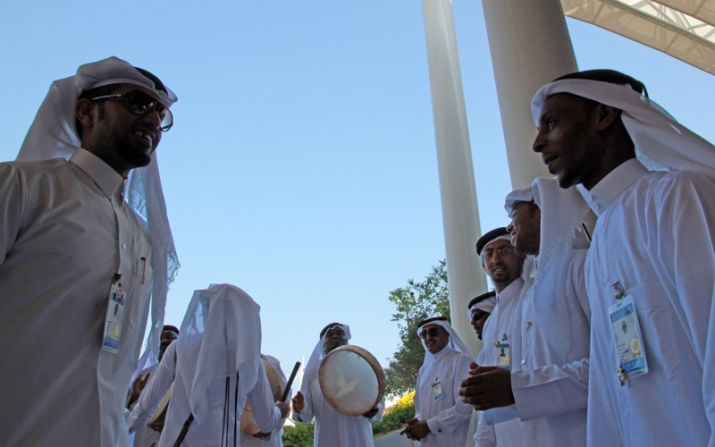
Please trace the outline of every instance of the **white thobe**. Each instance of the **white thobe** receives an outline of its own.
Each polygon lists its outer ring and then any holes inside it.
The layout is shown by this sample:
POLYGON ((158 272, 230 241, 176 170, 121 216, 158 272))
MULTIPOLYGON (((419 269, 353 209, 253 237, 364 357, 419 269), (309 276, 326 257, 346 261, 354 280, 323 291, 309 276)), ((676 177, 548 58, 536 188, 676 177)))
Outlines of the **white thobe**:
MULTIPOLYGON (((521 318, 522 294, 524 286, 524 280, 518 278, 496 295, 497 301, 496 306, 484 325, 483 332, 483 347, 477 356, 477 364, 481 366, 492 366, 497 365, 498 354, 496 345, 508 342, 510 349, 510 357, 512 364, 514 359, 519 358, 520 341, 521 333, 519 329, 521 318)), ((523 442, 522 433, 534 424, 530 422, 521 422, 518 418, 514 406, 501 409, 497 409, 498 413, 487 421, 486 412, 480 412, 474 436, 474 446, 487 447, 496 445, 498 439, 500 445, 518 445, 523 442), (500 422, 494 426, 496 420, 500 422)))
MULTIPOLYGON (((128 424, 130 428, 130 431, 134 431, 133 447, 150 447, 159 440, 160 432, 157 431, 151 428, 146 424, 141 424, 134 427, 128 424)), ((145 387, 140 394, 140 397, 147 392, 146 387, 153 377, 158 367, 158 363, 157 363, 140 372, 135 380, 139 380, 140 378, 145 381, 147 374, 150 379, 146 381, 145 387)), ((131 406, 130 411, 137 407, 139 400, 138 398, 137 401, 131 406)))
POLYGON ((427 423, 430 431, 420 442, 421 447, 449 447, 466 445, 468 431, 472 410, 471 406, 464 403, 459 393, 462 381, 468 377, 469 369, 472 359, 468 354, 456 351, 448 345, 434 355, 434 362, 426 366, 422 366, 418 372, 416 389, 414 401, 415 411, 415 418, 427 423), (433 384, 440 384, 436 388, 433 384))
POLYGON ((585 197, 599 217, 586 263, 586 282, 592 315, 588 416, 588 443, 592 446, 715 446, 713 431, 715 424, 715 258, 715 179, 699 174, 684 172, 649 172, 635 159, 622 164, 605 177, 585 197), (640 325, 649 373, 630 379, 622 387, 616 373, 618 367, 608 309, 615 301, 613 285, 619 281, 634 301, 640 325))
POLYGON ((144 428, 156 434, 154 443, 159 441, 160 433, 146 426, 150 422, 150 418, 158 413, 161 402, 165 395, 170 392, 170 388, 175 379, 176 373, 176 349, 177 345, 175 341, 169 345, 165 351, 161 361, 150 377, 138 399, 132 408, 127 418, 127 425, 136 432, 135 441, 135 447, 145 447, 137 442, 142 440, 139 436, 140 430, 144 428))
POLYGON ((0 365, 0 446, 86 445, 114 447, 129 445, 128 431, 123 416, 127 391, 138 359, 146 323, 152 274, 150 266, 151 245, 122 197, 123 178, 89 151, 77 150, 70 161, 59 159, 31 162, 0 164, 0 320, 0 351, 4 357, 0 365), (101 350, 103 332, 110 290, 115 272, 120 274, 126 300, 118 355, 101 350))
MULTIPOLYGON (((269 440, 259 439, 241 432, 240 437, 240 447, 282 447, 283 445, 282 441, 283 427, 286 418, 283 418, 278 421, 278 425, 271 430, 271 436, 269 440)), ((278 375, 278 380, 281 391, 285 389, 287 383, 287 379, 282 369, 278 359, 269 355, 261 355, 274 370, 278 375)), ((287 398, 287 400, 291 398, 290 393, 287 398)))
POLYGON ((324 397, 321 390, 317 375, 310 383, 309 392, 304 395, 305 406, 300 413, 293 412, 292 419, 296 422, 307 424, 315 417, 314 438, 314 447, 367 447, 374 446, 374 440, 371 421, 381 422, 384 409, 384 400, 380 402, 378 413, 370 419, 363 416, 347 416, 335 410, 324 397))
MULTIPOLYGON (((524 292, 520 322, 521 339, 520 360, 512 369, 511 382, 517 414, 522 421, 530 421, 528 435, 534 438, 523 438, 518 445, 523 445, 526 439, 530 446, 584 446, 586 442, 586 416, 589 362, 589 319, 590 315, 584 282, 583 268, 586 254, 586 249, 568 249, 549 259, 547 265, 539 264, 532 285, 524 292)), ((497 437, 498 445, 509 445, 504 443, 497 437)))
MULTIPOLYGON (((183 380, 177 380, 177 358, 180 353, 174 355, 177 343, 172 343, 166 351, 155 375, 147 385, 148 390, 147 397, 151 402, 142 402, 141 396, 139 405, 145 409, 157 408, 158 400, 168 391, 170 384, 174 384, 162 434, 158 446, 163 447, 172 447, 178 438, 184 423, 191 413, 189 401, 189 393, 183 380)), ((194 447, 213 447, 221 444, 224 410, 225 387, 219 382, 209 397, 209 409, 203 420, 194 420, 187 432, 182 445, 194 447)), ((252 408, 255 421, 262 431, 268 432, 280 425, 281 418, 280 411, 275 405, 263 365, 260 361, 256 386, 245 396, 238 396, 239 400, 236 405, 240 413, 235 417, 239 418, 247 400, 252 408)), ((137 418, 137 423, 144 422, 149 415, 145 413, 137 418)), ((232 380, 230 384, 230 399, 233 400, 233 387, 236 381, 232 380)), ((229 419, 232 426, 233 418, 229 419)), ((230 414, 234 413, 229 408, 230 414)))

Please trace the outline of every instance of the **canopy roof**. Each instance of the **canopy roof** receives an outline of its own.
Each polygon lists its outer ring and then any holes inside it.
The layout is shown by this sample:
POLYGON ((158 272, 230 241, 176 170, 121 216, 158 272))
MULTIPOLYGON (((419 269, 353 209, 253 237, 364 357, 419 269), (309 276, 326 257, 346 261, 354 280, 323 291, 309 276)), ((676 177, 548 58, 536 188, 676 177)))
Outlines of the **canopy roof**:
POLYGON ((663 52, 714 75, 715 73, 715 0, 561 0, 565 15, 577 19, 596 25, 663 52))

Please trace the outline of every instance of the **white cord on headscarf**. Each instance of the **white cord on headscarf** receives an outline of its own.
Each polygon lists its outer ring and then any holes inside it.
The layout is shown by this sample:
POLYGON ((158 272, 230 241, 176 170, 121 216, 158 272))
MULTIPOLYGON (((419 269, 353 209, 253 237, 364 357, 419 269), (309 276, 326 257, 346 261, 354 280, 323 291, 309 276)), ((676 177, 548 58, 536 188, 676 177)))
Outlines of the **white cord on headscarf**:
MULTIPOLYGON (((323 346, 327 331, 319 339, 309 359, 304 371, 300 389, 302 394, 305 395, 309 392, 311 381, 317 376, 320 365, 325 355, 323 346)), ((345 332, 348 342, 351 338, 350 329, 348 325, 339 323, 334 325, 342 327, 345 332)))
POLYGON ((569 93, 592 100, 622 110, 621 119, 637 150, 647 158, 665 167, 676 170, 685 170, 715 175, 715 146, 679 123, 658 104, 635 91, 627 84, 622 85, 599 81, 580 79, 564 79, 546 84, 537 91, 532 100, 532 116, 538 127, 542 107, 549 96, 559 93, 569 93))
POLYGON ((244 402, 247 394, 256 384, 259 370, 261 337, 260 306, 247 294, 239 288, 228 284, 218 284, 194 292, 181 327, 180 335, 177 341, 178 377, 190 392, 189 401, 192 413, 197 421, 201 421, 206 415, 210 405, 209 396, 210 386, 223 386, 226 378, 234 378, 238 372, 238 400, 244 402))
MULTIPOLYGON (((83 65, 78 68, 76 75, 53 82, 45 99, 40 107, 24 141, 17 158, 18 161, 44 160, 59 157, 67 159, 82 145, 75 124, 75 104, 83 91, 102 86, 120 83, 137 85, 152 91, 167 108, 177 101, 176 95, 167 87, 165 92, 156 88, 153 81, 142 74, 130 64, 116 57, 111 57, 100 61, 83 65)), ((151 302, 151 326, 146 350, 140 359, 137 372, 158 361, 159 339, 163 327, 164 311, 169 284, 174 280, 179 264, 167 215, 165 202, 159 174, 157 156, 155 152, 149 165, 145 167, 134 169, 130 172, 126 187, 125 200, 138 217, 137 221, 148 235, 152 248, 151 266, 153 271, 151 302)))
MULTIPOLYGON (((422 338, 423 330, 425 326, 436 325, 441 327, 449 333, 449 340, 445 348, 449 348, 455 351, 464 353, 471 356, 471 353, 447 320, 434 320, 432 321, 428 321, 419 327, 418 326, 417 334, 421 341, 425 354, 422 366, 422 369, 426 371, 435 363, 435 355, 430 352, 425 343, 424 338, 422 338)), ((419 383, 417 388, 422 389, 424 383, 419 383)), ((422 378, 426 378, 428 374, 423 374, 422 378)), ((435 317, 431 317, 426 320, 428 320, 435 317)))

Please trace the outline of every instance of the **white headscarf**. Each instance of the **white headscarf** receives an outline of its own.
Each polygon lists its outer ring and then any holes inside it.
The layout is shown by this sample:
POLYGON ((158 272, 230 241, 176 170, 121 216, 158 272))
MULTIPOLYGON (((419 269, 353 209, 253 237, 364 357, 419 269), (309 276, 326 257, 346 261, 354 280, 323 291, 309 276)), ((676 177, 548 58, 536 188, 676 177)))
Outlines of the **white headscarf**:
MULTIPOLYGON (((166 86, 166 92, 157 88, 152 80, 141 73, 130 64, 116 57, 111 57, 100 61, 83 65, 78 68, 76 75, 53 82, 45 99, 40 107, 24 141, 17 158, 18 161, 44 160, 59 157, 67 159, 82 145, 76 127, 75 106, 82 91, 102 86, 123 83, 137 85, 153 92, 167 108, 177 100, 176 95, 166 86)), ((164 311, 169 284, 174 280, 179 264, 167 215, 166 208, 158 167, 157 155, 155 152, 148 166, 131 170, 128 178, 125 199, 138 218, 136 219, 151 240, 153 279, 151 301, 151 326, 146 350, 140 359, 138 371, 158 361, 159 341, 163 325, 164 311)))
MULTIPOLYGON (((442 318, 444 317, 434 316, 422 321, 422 324, 418 327, 417 334, 421 341, 425 354, 422 366, 422 369, 426 371, 435 363, 435 354, 432 354, 428 349, 422 336, 424 327, 430 325, 436 325, 441 327, 449 333, 449 340, 444 349, 449 349, 467 354, 471 357, 471 353, 452 327, 446 319, 433 319, 436 318, 442 318)), ((418 388, 422 388, 424 384, 422 383, 418 383, 418 388)), ((426 379, 427 374, 423 374, 423 379, 426 379)))
POLYGON ((494 291, 490 291, 479 296, 483 298, 475 302, 470 306, 469 305, 467 313, 469 321, 472 317, 471 313, 475 310, 480 310, 491 314, 493 310, 496 305, 496 295, 494 291))
POLYGON ((621 119, 637 150, 647 158, 665 167, 676 170, 685 170, 715 175, 715 147, 709 142, 680 124, 658 104, 635 91, 627 84, 622 85, 606 82, 582 79, 563 79, 546 84, 537 91, 532 100, 532 115, 538 127, 541 110, 547 98, 555 93, 568 93, 593 100, 621 110, 621 119))
POLYGON ((333 326, 338 326, 342 327, 346 335, 348 342, 351 338, 350 329, 348 325, 340 323, 331 323, 330 325, 326 326, 312 353, 305 368, 301 384, 301 393, 305 395, 309 392, 311 382, 317 375, 322 361, 325 356, 323 344, 325 340, 325 336, 327 335, 327 329, 333 326))
POLYGON ((189 401, 191 412, 199 423, 206 415, 209 407, 216 404, 209 400, 210 390, 216 387, 224 388, 227 376, 232 384, 231 391, 236 384, 235 377, 238 372, 238 409, 242 409, 248 392, 254 388, 258 377, 261 340, 260 306, 247 294, 239 288, 228 284, 215 284, 206 289, 195 291, 193 295, 182 324, 177 344, 177 379, 182 381, 186 389, 190 390, 189 401))
POLYGON ((553 255, 561 250, 565 253, 573 247, 582 248, 587 248, 590 242, 588 236, 583 229, 582 224, 590 207, 575 187, 564 189, 560 188, 557 180, 553 178, 538 177, 533 182, 531 187, 515 190, 508 194, 505 200, 505 209, 511 218, 516 202, 534 202, 539 208, 541 212, 540 239, 538 265, 544 265, 553 255))

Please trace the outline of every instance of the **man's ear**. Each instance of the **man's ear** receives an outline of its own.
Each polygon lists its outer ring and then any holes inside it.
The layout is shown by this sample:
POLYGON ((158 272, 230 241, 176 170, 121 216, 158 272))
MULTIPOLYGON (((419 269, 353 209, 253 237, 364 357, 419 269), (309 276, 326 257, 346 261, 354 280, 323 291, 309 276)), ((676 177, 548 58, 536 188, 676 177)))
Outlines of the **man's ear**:
POLYGON ((595 110, 596 120, 596 125, 598 130, 605 130, 609 128, 620 119, 621 111, 622 110, 598 103, 595 110))
POLYGON ((90 128, 93 126, 94 118, 96 111, 95 103, 86 98, 80 98, 77 103, 75 109, 75 116, 77 120, 83 128, 90 128))

